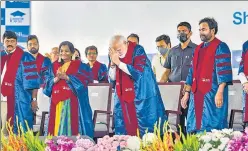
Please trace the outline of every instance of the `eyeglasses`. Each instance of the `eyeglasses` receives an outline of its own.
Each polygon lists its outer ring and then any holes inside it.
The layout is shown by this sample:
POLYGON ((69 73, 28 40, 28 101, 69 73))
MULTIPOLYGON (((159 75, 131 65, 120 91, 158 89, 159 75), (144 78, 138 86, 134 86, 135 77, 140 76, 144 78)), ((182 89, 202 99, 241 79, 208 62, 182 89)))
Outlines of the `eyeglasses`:
POLYGON ((87 53, 87 55, 97 55, 97 53, 95 52, 91 52, 87 53))

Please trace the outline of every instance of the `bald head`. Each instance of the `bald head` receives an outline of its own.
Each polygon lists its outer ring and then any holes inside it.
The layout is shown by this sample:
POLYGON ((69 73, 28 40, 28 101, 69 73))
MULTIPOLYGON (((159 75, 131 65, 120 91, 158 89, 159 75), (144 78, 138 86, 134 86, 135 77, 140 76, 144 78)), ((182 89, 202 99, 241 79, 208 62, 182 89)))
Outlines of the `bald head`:
POLYGON ((51 61, 54 62, 58 60, 59 56, 59 48, 57 47, 53 47, 50 53, 51 61))
POLYGON ((110 47, 116 51, 119 55, 120 57, 126 54, 127 50, 127 41, 125 37, 121 35, 116 35, 112 37, 110 41, 110 47))

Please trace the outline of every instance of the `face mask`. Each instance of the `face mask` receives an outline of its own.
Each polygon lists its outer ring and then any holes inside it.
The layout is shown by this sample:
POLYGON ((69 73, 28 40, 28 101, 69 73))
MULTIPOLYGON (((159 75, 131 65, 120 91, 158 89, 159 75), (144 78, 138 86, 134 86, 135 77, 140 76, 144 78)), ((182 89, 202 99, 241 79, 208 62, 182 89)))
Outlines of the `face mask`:
POLYGON ((36 54, 38 51, 38 49, 32 48, 29 52, 33 54, 36 54))
POLYGON ((170 49, 166 48, 159 47, 158 50, 160 53, 160 54, 164 56, 167 52, 167 51, 170 49))
POLYGON ((183 43, 187 41, 188 40, 187 36, 188 35, 184 33, 180 33, 179 35, 178 33, 177 39, 178 37, 179 41, 183 43))

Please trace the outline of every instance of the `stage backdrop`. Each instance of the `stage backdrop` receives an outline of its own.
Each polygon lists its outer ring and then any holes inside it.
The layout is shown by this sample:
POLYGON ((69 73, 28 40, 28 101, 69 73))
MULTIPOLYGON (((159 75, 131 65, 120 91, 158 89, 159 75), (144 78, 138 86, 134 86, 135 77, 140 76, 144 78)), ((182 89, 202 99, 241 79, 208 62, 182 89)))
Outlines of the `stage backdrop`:
POLYGON ((75 2, 65 1, 61 2, 37 1, 32 1, 32 13, 31 20, 32 24, 31 33, 38 35, 40 42, 40 50, 43 54, 51 50, 51 47, 58 46, 60 42, 67 40, 71 41, 81 52, 85 61, 84 48, 90 45, 94 45, 98 47, 99 51, 99 59, 105 63, 108 63, 107 56, 110 37, 115 34, 122 34, 127 37, 130 33, 137 33, 140 37, 140 44, 143 45, 150 59, 156 51, 156 46, 155 41, 156 37, 162 34, 168 34, 171 38, 173 47, 178 44, 177 35, 177 23, 184 21, 188 21, 192 26, 193 35, 192 36, 192 41, 198 44, 200 43, 199 34, 199 20, 205 17, 213 17, 218 21, 219 29, 217 37, 226 42, 232 51, 233 64, 234 70, 234 75, 236 75, 238 64, 240 60, 240 52, 243 42, 248 39, 248 2, 227 1, 223 2, 205 1, 186 1, 182 2, 164 1, 138 1, 134 2, 130 1, 121 2, 107 1, 98 2, 94 1, 90 2, 82 1, 75 2))
POLYGON ((30 20, 31 18, 30 1, 25 0, 27 1, 1 1, 1 42, 2 40, 2 36, 5 30, 10 30, 14 31, 17 34, 18 38, 18 45, 24 47, 26 47, 27 36, 30 34, 30 26, 31 22, 30 20))

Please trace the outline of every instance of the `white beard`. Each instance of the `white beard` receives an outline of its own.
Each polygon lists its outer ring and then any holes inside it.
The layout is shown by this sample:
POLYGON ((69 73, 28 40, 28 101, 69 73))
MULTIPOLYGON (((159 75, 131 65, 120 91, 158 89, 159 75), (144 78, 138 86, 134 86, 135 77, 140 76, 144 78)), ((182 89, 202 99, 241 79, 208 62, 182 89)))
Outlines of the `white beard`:
POLYGON ((119 58, 124 58, 126 54, 125 52, 124 55, 123 53, 120 57, 119 55, 119 58))

